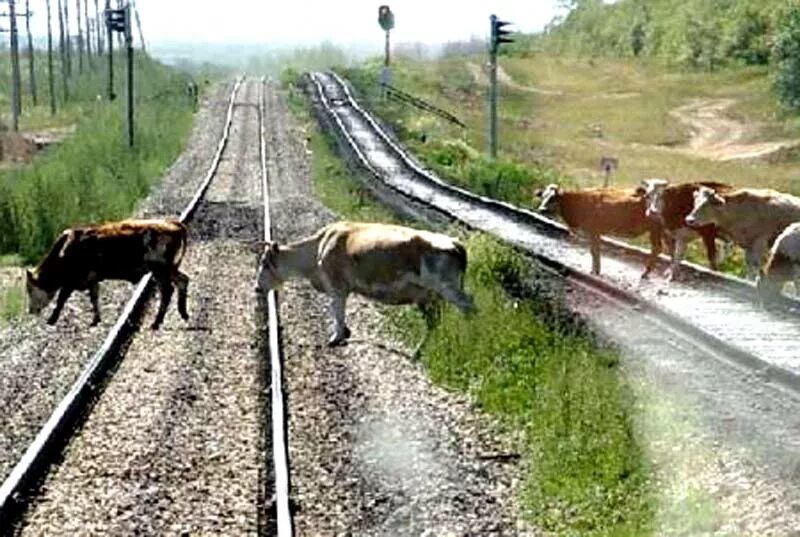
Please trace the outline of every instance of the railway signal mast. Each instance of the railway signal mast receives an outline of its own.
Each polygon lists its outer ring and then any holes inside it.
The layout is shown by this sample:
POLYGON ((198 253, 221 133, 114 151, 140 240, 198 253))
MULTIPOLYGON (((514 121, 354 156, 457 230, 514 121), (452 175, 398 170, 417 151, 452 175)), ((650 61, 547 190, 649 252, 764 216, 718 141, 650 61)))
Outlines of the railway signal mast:
POLYGON ((133 50, 131 22, 131 8, 129 3, 117 9, 110 9, 110 4, 107 0, 105 13, 108 32, 108 53, 109 73, 108 92, 109 100, 114 100, 115 96, 113 89, 113 33, 117 32, 124 35, 127 52, 127 119, 128 141, 130 147, 134 146, 134 95, 133 72, 133 50))
POLYGON ((493 13, 490 17, 491 34, 489 48, 489 80, 490 84, 489 93, 489 154, 491 158, 496 158, 498 145, 497 122, 498 91, 497 84, 497 55, 500 45, 504 43, 510 43, 514 40, 507 36, 513 32, 502 28, 512 23, 499 20, 493 13))
POLYGON ((382 94, 385 93, 385 86, 391 84, 390 57, 390 32, 394 27, 395 22, 393 13, 388 5, 381 5, 379 8, 379 14, 378 21, 381 27, 385 32, 385 54, 383 70, 382 71, 380 81, 382 89, 382 94))

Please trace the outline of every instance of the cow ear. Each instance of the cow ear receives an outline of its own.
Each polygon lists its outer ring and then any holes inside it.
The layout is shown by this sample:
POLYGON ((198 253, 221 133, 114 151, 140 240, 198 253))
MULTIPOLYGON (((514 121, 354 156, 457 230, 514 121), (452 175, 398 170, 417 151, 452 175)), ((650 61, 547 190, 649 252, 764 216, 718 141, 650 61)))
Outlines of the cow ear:
POLYGON ((646 194, 646 189, 645 187, 640 185, 635 189, 635 193, 634 193, 636 197, 644 197, 646 194))
POLYGON ((269 245, 269 249, 270 253, 277 254, 278 252, 279 247, 277 242, 271 242, 269 245))
POLYGON ((30 269, 26 269, 26 282, 32 284, 36 283, 36 278, 34 274, 30 269))

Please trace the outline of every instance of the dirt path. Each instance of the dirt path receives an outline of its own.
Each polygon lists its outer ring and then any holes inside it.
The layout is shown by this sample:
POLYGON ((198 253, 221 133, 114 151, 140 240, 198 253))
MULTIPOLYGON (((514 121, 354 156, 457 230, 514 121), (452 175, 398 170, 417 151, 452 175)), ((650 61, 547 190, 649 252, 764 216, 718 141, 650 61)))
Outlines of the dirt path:
MULTIPOLYGON (((497 75, 499 83, 510 88, 515 90, 543 95, 563 95, 563 91, 553 90, 548 90, 532 86, 526 86, 518 83, 506 72, 502 66, 498 65, 497 75)), ((467 62, 466 66, 471 75, 476 82, 481 85, 488 85, 488 76, 482 66, 471 62, 467 62)))
POLYGON ((719 161, 762 158, 781 150, 800 146, 800 139, 748 144, 740 143, 744 138, 754 131, 752 127, 724 116, 726 112, 737 102, 733 99, 697 99, 673 110, 669 113, 691 129, 691 137, 687 146, 676 149, 682 152, 701 157, 719 161))

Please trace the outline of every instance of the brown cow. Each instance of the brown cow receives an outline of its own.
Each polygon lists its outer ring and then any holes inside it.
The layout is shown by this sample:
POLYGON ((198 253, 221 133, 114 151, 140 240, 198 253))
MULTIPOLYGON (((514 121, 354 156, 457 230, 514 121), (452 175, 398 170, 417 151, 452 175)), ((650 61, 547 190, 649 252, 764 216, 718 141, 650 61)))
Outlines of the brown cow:
POLYGON ((647 219, 645 215, 644 189, 626 189, 600 188, 577 191, 565 191, 555 184, 551 184, 538 194, 542 199, 538 211, 547 214, 560 214, 572 232, 582 232, 589 236, 592 259, 592 273, 600 274, 600 236, 606 234, 627 237, 636 237, 649 232, 651 247, 651 251, 642 278, 646 278, 655 265, 662 248, 662 232, 659 224, 647 219))
POLYGON ((125 220, 95 225, 69 228, 60 235, 36 268, 27 271, 27 289, 30 313, 39 314, 59 291, 57 302, 47 322, 55 325, 66 301, 74 290, 88 290, 94 313, 92 327, 100 322, 100 312, 98 300, 99 282, 106 280, 123 280, 135 283, 151 270, 160 290, 161 300, 152 328, 157 329, 163 321, 175 285, 179 291, 178 310, 184 320, 188 319, 186 308, 188 277, 178 269, 186 248, 188 229, 178 220, 125 220))
POLYGON ((693 210, 686 218, 687 225, 694 227, 713 223, 729 238, 744 249, 748 270, 748 278, 754 279, 759 272, 764 254, 780 233, 789 225, 800 220, 800 198, 770 189, 736 189, 719 193, 707 187, 700 187, 694 194, 695 201, 693 210))
POLYGON ((642 183, 647 201, 646 212, 646 217, 661 224, 665 235, 674 241, 671 265, 667 273, 668 281, 677 275, 679 267, 684 255, 687 243, 699 236, 705 245, 710 267, 717 271, 719 261, 716 246, 716 239, 719 235, 719 230, 713 223, 695 228, 691 228, 686 225, 685 219, 693 209, 694 203, 694 193, 701 185, 710 188, 717 192, 726 192, 732 188, 728 185, 716 182, 698 182, 669 185, 667 181, 662 179, 644 179, 642 183))
POLYGON ((304 277, 318 290, 330 295, 334 326, 334 333, 329 342, 331 346, 343 343, 351 334, 345 322, 345 305, 349 294, 356 293, 386 304, 417 304, 423 308, 438 296, 454 304, 464 313, 471 313, 475 308, 472 297, 463 291, 463 279, 467 263, 466 250, 460 242, 446 235, 402 226, 377 223, 339 222, 323 227, 313 235, 285 245, 272 242, 266 245, 261 259, 256 288, 265 293, 291 277, 304 277))

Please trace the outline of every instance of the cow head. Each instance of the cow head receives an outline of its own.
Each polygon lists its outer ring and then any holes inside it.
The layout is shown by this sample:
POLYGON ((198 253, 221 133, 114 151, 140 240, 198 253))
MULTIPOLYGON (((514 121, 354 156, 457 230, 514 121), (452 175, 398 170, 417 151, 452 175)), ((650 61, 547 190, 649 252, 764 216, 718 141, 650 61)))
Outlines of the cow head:
POLYGON ((664 192, 668 184, 667 180, 651 178, 642 180, 641 185, 637 192, 641 191, 644 198, 646 206, 645 215, 647 219, 658 222, 663 222, 664 204, 664 192))
POLYGON ((536 194, 540 197, 541 201, 537 211, 545 214, 553 214, 558 212, 559 203, 559 199, 562 193, 561 188, 556 184, 550 184, 536 194))
POLYGON ((37 275, 30 270, 26 270, 26 288, 29 306, 29 313, 34 314, 39 314, 49 303, 55 295, 57 290, 47 291, 41 287, 37 275))
POLYGON ((282 279, 278 270, 277 262, 278 246, 277 242, 269 242, 264 246, 264 250, 259 263, 259 270, 256 287, 257 291, 266 292, 277 287, 282 283, 282 279))
POLYGON ((694 192, 694 204, 693 209, 685 219, 686 224, 690 227, 697 227, 708 224, 715 223, 717 218, 719 209, 724 206, 726 202, 724 198, 716 193, 712 188, 701 186, 694 192))

